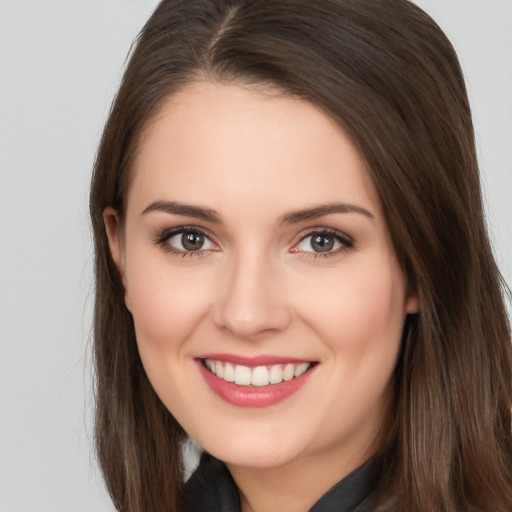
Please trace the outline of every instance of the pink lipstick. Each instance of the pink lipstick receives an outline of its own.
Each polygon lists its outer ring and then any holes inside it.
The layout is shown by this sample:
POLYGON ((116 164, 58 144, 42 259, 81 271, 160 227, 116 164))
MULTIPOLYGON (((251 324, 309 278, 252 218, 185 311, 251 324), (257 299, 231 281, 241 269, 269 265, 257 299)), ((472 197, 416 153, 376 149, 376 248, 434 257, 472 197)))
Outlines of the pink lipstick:
POLYGON ((252 358, 227 354, 209 354, 196 359, 199 370, 209 387, 223 400, 238 407, 267 407, 281 402, 299 390, 307 381, 317 363, 301 359, 271 356, 260 356, 252 358))

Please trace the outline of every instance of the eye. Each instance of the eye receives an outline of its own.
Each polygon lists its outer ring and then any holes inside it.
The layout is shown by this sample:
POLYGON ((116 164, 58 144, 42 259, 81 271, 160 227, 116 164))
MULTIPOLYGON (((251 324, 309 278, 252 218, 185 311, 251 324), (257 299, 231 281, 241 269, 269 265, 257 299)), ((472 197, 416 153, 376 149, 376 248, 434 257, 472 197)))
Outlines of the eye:
POLYGON ((208 246, 213 244, 201 233, 190 231, 177 234, 168 239, 168 243, 174 247, 180 250, 187 251, 197 251, 212 248, 208 246))
POLYGON ((196 228, 187 228, 181 227, 166 231, 157 239, 156 243, 163 246, 165 250, 182 256, 191 255, 199 255, 206 251, 219 249, 204 232, 196 228))
POLYGON ((292 252, 297 252, 314 253, 314 255, 328 255, 335 254, 345 249, 353 247, 353 241, 347 236, 337 232, 323 230, 311 232, 305 236, 293 247, 292 252))

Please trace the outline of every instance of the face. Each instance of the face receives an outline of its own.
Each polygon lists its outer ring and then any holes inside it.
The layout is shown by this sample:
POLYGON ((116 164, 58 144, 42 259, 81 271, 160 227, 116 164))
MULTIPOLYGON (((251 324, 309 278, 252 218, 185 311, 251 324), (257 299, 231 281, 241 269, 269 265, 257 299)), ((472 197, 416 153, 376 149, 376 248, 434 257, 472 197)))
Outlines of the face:
POLYGON ((234 466, 273 467, 302 460, 319 461, 336 456, 360 460, 380 433, 391 396, 391 383, 406 315, 417 310, 417 299, 409 290, 393 251, 379 199, 360 155, 344 132, 312 104, 289 96, 231 85, 196 83, 169 98, 143 136, 128 194, 125 223, 120 228, 113 209, 104 210, 112 254, 124 280, 126 304, 133 316, 140 355, 149 378, 157 394, 188 433, 209 452, 234 466))

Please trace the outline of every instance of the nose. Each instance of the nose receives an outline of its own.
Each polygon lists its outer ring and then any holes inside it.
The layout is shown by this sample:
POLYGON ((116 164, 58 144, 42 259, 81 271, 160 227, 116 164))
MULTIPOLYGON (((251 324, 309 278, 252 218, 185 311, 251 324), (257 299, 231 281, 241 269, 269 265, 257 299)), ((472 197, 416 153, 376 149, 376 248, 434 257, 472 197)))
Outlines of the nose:
POLYGON ((292 317, 287 295, 282 276, 265 258, 253 256, 231 264, 224 274, 220 292, 214 310, 214 321, 219 328, 240 339, 255 339, 266 334, 274 333, 284 330, 289 324, 292 317))

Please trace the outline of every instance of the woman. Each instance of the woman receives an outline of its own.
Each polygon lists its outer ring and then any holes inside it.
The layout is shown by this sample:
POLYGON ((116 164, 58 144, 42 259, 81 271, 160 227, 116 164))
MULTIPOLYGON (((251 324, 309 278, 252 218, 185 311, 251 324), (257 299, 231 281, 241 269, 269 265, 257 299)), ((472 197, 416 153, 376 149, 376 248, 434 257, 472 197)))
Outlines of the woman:
POLYGON ((507 511, 512 503, 511 372, 510 335, 496 267, 484 225, 471 118, 462 75, 454 50, 438 26, 419 8, 404 0, 265 1, 261 0, 163 0, 139 35, 101 140, 91 188, 91 211, 96 247, 95 349, 97 370, 97 451, 109 489, 118 510, 361 511, 507 511), (206 451, 198 469, 184 486, 181 447, 189 435, 206 451))

